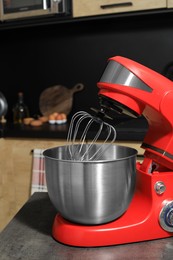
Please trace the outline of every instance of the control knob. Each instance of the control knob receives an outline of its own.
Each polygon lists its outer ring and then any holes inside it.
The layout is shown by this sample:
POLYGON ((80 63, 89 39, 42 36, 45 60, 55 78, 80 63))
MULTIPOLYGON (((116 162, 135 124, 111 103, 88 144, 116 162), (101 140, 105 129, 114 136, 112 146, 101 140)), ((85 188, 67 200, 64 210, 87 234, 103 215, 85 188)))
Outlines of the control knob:
POLYGON ((173 201, 168 201, 161 210, 159 218, 160 224, 161 226, 164 230, 169 232, 173 232, 173 201))

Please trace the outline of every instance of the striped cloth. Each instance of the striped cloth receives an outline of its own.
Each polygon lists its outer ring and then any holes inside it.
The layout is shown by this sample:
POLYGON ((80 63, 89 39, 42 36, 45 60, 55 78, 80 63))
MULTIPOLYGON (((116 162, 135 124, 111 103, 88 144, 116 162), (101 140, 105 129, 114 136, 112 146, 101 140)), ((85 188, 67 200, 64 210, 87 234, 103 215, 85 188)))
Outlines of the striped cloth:
POLYGON ((32 174, 31 191, 31 195, 35 192, 47 192, 46 178, 45 173, 45 168, 43 152, 45 150, 39 149, 34 149, 33 152, 32 169, 32 174))

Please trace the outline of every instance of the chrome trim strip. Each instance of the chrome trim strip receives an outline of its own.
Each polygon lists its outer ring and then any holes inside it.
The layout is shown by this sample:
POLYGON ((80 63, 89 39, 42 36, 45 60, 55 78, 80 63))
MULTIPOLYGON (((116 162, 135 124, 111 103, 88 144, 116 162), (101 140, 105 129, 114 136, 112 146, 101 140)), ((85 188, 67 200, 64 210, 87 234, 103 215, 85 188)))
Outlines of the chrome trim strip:
POLYGON ((152 88, 147 85, 140 79, 134 74, 122 65, 117 62, 113 60, 110 60, 108 63, 106 68, 100 80, 100 82, 110 83, 117 84, 125 86, 127 86, 143 90, 147 92, 152 92, 153 90, 152 88))
POLYGON ((172 160, 173 160, 173 154, 171 154, 167 152, 166 152, 163 150, 154 146, 150 145, 146 143, 142 143, 142 147, 144 148, 148 148, 153 150, 165 156, 166 157, 167 157, 172 160))

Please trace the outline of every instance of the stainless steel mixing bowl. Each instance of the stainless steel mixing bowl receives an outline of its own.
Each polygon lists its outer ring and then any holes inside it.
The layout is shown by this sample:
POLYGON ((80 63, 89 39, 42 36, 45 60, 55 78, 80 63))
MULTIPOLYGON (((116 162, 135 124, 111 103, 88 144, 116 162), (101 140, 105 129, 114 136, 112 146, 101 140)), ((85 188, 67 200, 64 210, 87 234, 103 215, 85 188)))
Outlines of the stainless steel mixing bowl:
MULTIPOLYGON (((67 151, 66 146, 52 148, 44 151, 46 176, 48 192, 50 199, 58 212, 66 219, 70 221, 86 225, 93 225, 106 223, 114 220, 122 215, 127 209, 132 199, 134 193, 136 176, 136 159, 137 151, 132 148, 123 146, 111 145, 104 153, 98 161, 75 161, 67 160, 67 151)), ((100 144, 95 144, 92 149, 98 149, 104 145, 100 144)))

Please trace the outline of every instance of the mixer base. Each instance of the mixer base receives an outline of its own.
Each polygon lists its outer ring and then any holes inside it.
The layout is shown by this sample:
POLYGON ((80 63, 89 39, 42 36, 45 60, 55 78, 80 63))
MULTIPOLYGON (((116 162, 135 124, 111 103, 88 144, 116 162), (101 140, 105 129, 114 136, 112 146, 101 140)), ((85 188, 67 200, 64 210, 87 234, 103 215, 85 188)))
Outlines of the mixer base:
POLYGON ((58 241, 64 244, 75 246, 89 247, 104 246, 136 242, 168 237, 173 236, 173 232, 169 232, 164 230, 159 223, 160 212, 167 200, 173 200, 173 196, 171 184, 173 181, 173 172, 165 172, 161 174, 157 172, 152 174, 145 173, 138 169, 137 188, 128 210, 119 218, 112 222, 106 224, 90 226, 82 225, 73 223, 64 219, 61 215, 57 214, 54 221, 53 228, 53 237, 58 241), (155 182, 162 181, 166 186, 166 191, 161 195, 157 193, 154 188, 155 182))

